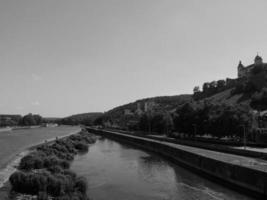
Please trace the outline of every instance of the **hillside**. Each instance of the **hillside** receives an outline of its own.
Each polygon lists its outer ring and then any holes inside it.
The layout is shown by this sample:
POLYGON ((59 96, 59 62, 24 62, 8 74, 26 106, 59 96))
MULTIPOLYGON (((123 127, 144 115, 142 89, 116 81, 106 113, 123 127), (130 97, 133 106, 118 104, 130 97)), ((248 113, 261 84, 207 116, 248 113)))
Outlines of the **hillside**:
POLYGON ((153 122, 155 126, 157 126, 169 120, 168 118, 176 119, 177 115, 182 115, 178 110, 183 110, 184 105, 190 104, 185 113, 202 114, 196 112, 203 112, 208 119, 217 118, 224 114, 233 113, 242 113, 247 115, 252 109, 267 110, 267 70, 263 70, 257 69, 256 71, 252 71, 248 76, 234 79, 227 78, 227 79, 203 83, 202 90, 198 87, 194 87, 194 94, 189 94, 170 96, 161 96, 141 99, 127 104, 116 107, 104 113, 87 113, 69 116, 62 120, 63 123, 73 124, 77 124, 81 123, 86 124, 99 124, 107 126, 107 127, 128 128, 138 129, 143 120, 153 122), (229 113, 223 113, 227 111, 229 113))
MULTIPOLYGON (((189 103, 194 110, 202 110, 204 105, 208 105, 212 111, 209 115, 211 116, 215 115, 212 112, 218 112, 222 113, 224 109, 232 107, 243 110, 243 107, 249 109, 253 109, 251 102, 255 101, 255 93, 259 96, 261 101, 264 99, 261 91, 265 86, 261 80, 267 76, 257 76, 257 80, 253 74, 250 78, 246 79, 241 78, 221 80, 204 83, 201 91, 196 87, 193 95, 188 94, 186 95, 164 96, 141 99, 131 103, 116 107, 105 113, 102 118, 102 122, 107 126, 119 127, 121 128, 135 126, 139 123, 144 113, 145 114, 152 115, 156 118, 160 118, 173 113, 183 107, 185 104, 189 103)), ((256 102, 257 106, 260 103, 256 102)))
POLYGON ((170 112, 168 113, 175 111, 176 108, 188 102, 192 101, 192 95, 176 95, 174 96, 163 96, 148 98, 137 100, 137 101, 120 106, 114 108, 105 113, 104 114, 102 118, 104 123, 108 126, 111 124, 109 123, 111 123, 113 127, 127 127, 137 123, 137 122, 143 114, 144 114, 149 110, 151 110, 154 114, 157 113, 163 113, 170 112))
POLYGON ((116 116, 125 113, 125 110, 127 110, 133 113, 135 113, 138 108, 138 103, 141 110, 145 110, 144 106, 145 103, 152 103, 153 105, 153 109, 158 110, 172 111, 174 109, 183 104, 192 100, 192 95, 177 95, 173 96, 163 96, 147 98, 138 100, 134 102, 120 106, 114 108, 110 110, 105 114, 108 114, 110 116, 116 116))
POLYGON ((94 120, 103 115, 103 113, 99 112, 92 112, 90 113, 85 113, 72 115, 67 117, 63 118, 60 120, 62 124, 82 124, 91 125, 91 122, 92 124, 94 120))
POLYGON ((233 88, 220 92, 215 94, 209 97, 205 98, 202 100, 200 101, 207 101, 213 104, 219 104, 234 105, 242 103, 243 104, 249 105, 250 101, 251 100, 247 99, 242 100, 242 98, 244 94, 231 94, 233 88))

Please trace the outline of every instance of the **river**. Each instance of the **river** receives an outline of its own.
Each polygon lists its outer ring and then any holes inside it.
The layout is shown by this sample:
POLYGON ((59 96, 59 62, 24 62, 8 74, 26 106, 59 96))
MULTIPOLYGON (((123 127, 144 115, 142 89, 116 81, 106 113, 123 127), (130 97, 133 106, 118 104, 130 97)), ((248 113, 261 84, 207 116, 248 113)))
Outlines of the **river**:
POLYGON ((251 200, 251 198, 224 187, 201 177, 191 172, 168 161, 162 157, 152 153, 148 152, 105 138, 99 138, 96 143, 91 146, 89 152, 85 154, 76 157, 71 167, 78 175, 86 177, 88 181, 88 195, 94 200, 181 200, 219 200, 223 199, 232 200, 251 200))

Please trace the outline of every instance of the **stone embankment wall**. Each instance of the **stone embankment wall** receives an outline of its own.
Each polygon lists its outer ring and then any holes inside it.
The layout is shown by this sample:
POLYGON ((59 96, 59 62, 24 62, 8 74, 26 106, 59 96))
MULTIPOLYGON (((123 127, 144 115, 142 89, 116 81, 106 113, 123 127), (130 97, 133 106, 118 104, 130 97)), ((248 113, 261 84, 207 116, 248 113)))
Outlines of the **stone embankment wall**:
MULTIPOLYGON (((240 147, 240 143, 235 143, 231 142, 228 144, 225 142, 221 142, 221 143, 210 140, 205 141, 204 139, 199 141, 199 137, 197 140, 193 139, 178 139, 163 137, 159 137, 151 135, 143 135, 141 136, 137 134, 136 137, 137 136, 143 137, 145 138, 154 139, 158 141, 170 142, 175 144, 179 144, 189 146, 201 148, 220 152, 232 154, 249 157, 254 158, 258 158, 262 159, 267 160, 267 153, 265 152, 254 151, 246 149, 240 149, 234 147, 240 147)), ((136 134, 135 132, 130 132, 119 130, 105 129, 105 130, 132 135, 136 134)), ((266 145, 257 144, 253 144, 251 143, 247 146, 251 147, 264 148, 266 148, 266 145)))
POLYGON ((209 158, 204 155, 200 155, 193 153, 189 151, 185 151, 178 148, 174 145, 169 145, 164 142, 159 141, 152 139, 145 138, 119 133, 97 129, 87 128, 88 131, 97 134, 107 137, 123 141, 129 143, 147 150, 155 152, 160 154, 180 164, 197 172, 202 175, 215 180, 221 183, 231 187, 239 190, 243 192, 254 196, 260 199, 267 199, 267 171, 265 172, 246 167, 231 163, 224 162, 214 159, 209 158))

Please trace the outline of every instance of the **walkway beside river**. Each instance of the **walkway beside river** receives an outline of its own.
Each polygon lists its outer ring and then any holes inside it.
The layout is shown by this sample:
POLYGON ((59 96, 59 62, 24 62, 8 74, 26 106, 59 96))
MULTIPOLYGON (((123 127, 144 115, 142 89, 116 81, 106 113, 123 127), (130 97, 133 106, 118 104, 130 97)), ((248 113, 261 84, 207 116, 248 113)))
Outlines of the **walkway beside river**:
MULTIPOLYGON (((242 166, 265 172, 267 172, 267 160, 258 159, 256 158, 252 158, 226 153, 219 152, 200 148, 196 147, 188 146, 161 141, 156 141, 159 143, 170 146, 175 147, 184 151, 190 152, 198 155, 213 159, 224 162, 242 166)), ((126 135, 121 133, 111 131, 108 131, 119 135, 126 135)), ((139 136, 134 136, 128 135, 128 137, 137 137, 139 136)), ((146 140, 150 140, 152 139, 142 138, 142 139, 146 140)))

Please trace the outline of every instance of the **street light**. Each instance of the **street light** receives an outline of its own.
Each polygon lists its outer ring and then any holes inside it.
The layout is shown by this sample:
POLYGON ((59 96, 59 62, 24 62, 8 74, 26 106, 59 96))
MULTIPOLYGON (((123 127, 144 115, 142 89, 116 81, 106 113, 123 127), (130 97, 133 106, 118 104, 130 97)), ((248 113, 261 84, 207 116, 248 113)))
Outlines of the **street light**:
POLYGON ((243 129, 243 139, 244 149, 246 149, 246 125, 244 125, 246 124, 242 125, 243 129))
POLYGON ((196 124, 193 124, 194 130, 194 138, 196 141, 196 133, 197 129, 196 128, 196 124))

